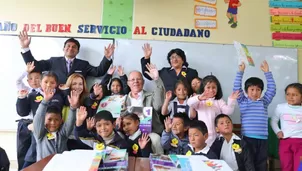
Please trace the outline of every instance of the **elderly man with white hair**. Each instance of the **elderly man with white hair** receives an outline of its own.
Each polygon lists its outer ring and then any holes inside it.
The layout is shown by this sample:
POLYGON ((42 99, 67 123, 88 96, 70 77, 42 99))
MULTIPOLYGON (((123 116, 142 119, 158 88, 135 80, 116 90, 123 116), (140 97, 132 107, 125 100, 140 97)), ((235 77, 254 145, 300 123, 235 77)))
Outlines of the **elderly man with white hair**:
POLYGON ((152 112, 152 131, 149 135, 152 142, 152 148, 154 153, 163 153, 163 150, 160 144, 160 136, 164 128, 163 124, 160 121, 159 117, 162 105, 164 101, 165 89, 162 81, 160 77, 157 69, 155 65, 151 64, 146 65, 148 71, 145 72, 151 77, 153 81, 156 85, 154 91, 150 92, 143 90, 144 84, 144 80, 141 72, 137 71, 130 71, 128 78, 128 85, 130 88, 130 92, 126 98, 126 106, 127 108, 135 106, 136 107, 152 107, 153 111, 152 112))

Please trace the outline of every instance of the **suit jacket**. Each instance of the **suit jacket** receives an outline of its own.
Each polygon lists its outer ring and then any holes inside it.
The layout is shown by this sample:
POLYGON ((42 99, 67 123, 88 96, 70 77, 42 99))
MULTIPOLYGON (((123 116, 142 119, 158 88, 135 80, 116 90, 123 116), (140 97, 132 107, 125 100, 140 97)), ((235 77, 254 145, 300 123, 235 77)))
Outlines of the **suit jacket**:
POLYGON ((58 77, 59 81, 58 79, 59 84, 65 84, 67 79, 71 74, 76 73, 82 74, 85 78, 88 76, 98 77, 102 76, 106 73, 110 66, 112 62, 112 60, 108 60, 105 56, 99 65, 98 67, 93 67, 95 66, 90 65, 88 61, 83 60, 75 58, 72 64, 72 66, 69 73, 67 72, 66 61, 65 57, 51 57, 50 59, 37 61, 33 56, 30 51, 28 51, 24 53, 21 53, 25 62, 26 63, 34 61, 36 66, 35 70, 42 71, 40 72, 47 71, 52 71, 56 73, 58 77))
MULTIPOLYGON (((190 85, 191 85, 191 81, 195 78, 198 77, 198 73, 195 69, 189 68, 182 68, 182 71, 178 74, 180 75, 176 75, 176 73, 174 69, 171 70, 171 67, 165 67, 160 70, 159 71, 159 75, 160 77, 163 81, 166 92, 167 91, 172 90, 170 91, 174 92, 174 88, 177 81, 181 79, 181 80, 185 81, 190 85)), ((142 74, 143 72, 144 77, 148 79, 148 80, 152 80, 150 77, 145 71, 147 71, 146 64, 149 63, 150 63, 150 59, 145 59, 144 56, 141 60, 142 74)), ((187 95, 189 96, 192 94, 190 93, 187 95)))
MULTIPOLYGON (((154 132, 160 135, 161 135, 162 132, 164 128, 163 124, 160 122, 160 118, 159 117, 162 105, 164 101, 165 89, 164 89, 162 80, 159 77, 159 79, 155 81, 156 85, 156 87, 154 91, 152 92, 148 92, 144 90, 143 91, 143 107, 151 107, 153 108, 152 117, 152 132, 154 132)), ((126 97, 126 107, 130 107, 131 105, 131 101, 129 97, 131 92, 126 97)))
MULTIPOLYGON (((252 155, 249 151, 249 148, 246 142, 242 139, 238 140, 239 139, 233 139, 234 143, 232 144, 237 144, 241 146, 242 152, 240 153, 235 152, 235 156, 237 163, 239 171, 255 171, 252 155)), ((222 148, 223 142, 226 140, 222 137, 218 137, 214 142, 211 147, 211 149, 218 157, 219 160, 222 148)))

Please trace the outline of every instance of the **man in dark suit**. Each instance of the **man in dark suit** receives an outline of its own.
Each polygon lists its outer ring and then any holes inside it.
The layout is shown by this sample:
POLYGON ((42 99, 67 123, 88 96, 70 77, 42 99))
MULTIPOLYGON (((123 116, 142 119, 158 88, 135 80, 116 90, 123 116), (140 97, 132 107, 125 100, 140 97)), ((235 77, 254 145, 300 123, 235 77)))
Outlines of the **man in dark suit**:
POLYGON ((33 56, 29 48, 30 43, 31 39, 28 36, 27 32, 24 31, 20 33, 19 38, 22 49, 22 55, 25 62, 26 63, 34 61, 37 70, 42 71, 54 71, 57 75, 59 80, 59 84, 65 84, 66 80, 71 74, 76 73, 82 74, 85 78, 88 76, 98 77, 102 76, 106 73, 110 66, 112 62, 111 57, 114 51, 114 45, 110 45, 106 48, 105 46, 105 55, 99 66, 95 67, 90 65, 88 61, 77 59, 76 56, 79 52, 80 47, 80 43, 75 39, 71 38, 65 41, 63 50, 64 52, 64 57, 51 57, 50 59, 37 61, 33 56))

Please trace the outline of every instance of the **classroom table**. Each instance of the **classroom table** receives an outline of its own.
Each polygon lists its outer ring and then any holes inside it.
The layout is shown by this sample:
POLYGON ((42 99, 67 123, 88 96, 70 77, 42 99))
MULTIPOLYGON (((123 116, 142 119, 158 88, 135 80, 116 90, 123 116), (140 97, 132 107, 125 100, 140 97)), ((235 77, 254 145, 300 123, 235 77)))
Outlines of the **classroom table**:
MULTIPOLYGON (((128 170, 131 171, 140 171, 144 170, 145 171, 149 171, 150 169, 150 163, 148 158, 141 158, 129 157, 128 160, 128 170)), ((42 171, 47 164, 52 158, 55 155, 53 154, 43 159, 38 162, 37 162, 22 170, 23 171, 42 171)))

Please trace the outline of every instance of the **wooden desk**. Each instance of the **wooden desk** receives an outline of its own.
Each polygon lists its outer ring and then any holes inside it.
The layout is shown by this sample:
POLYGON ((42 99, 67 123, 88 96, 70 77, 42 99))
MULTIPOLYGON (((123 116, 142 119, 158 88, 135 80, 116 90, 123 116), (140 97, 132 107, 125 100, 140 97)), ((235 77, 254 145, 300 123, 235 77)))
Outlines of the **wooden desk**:
MULTIPOLYGON (((42 171, 47 164, 52 158, 54 155, 55 154, 51 155, 43 159, 38 162, 37 162, 22 170, 23 171, 42 171)), ((135 165, 136 161, 135 157, 129 157, 128 160, 128 170, 130 171, 134 171, 135 169, 135 165)), ((149 167, 149 164, 148 165, 149 167)))
MULTIPOLYGON (((136 158, 135 165, 135 171, 150 171, 150 162, 149 158, 136 158)), ((131 171, 133 170, 128 170, 131 171)))
POLYGON ((51 155, 41 160, 40 161, 33 164, 29 166, 22 170, 23 171, 42 171, 47 164, 52 158, 55 154, 51 155))

